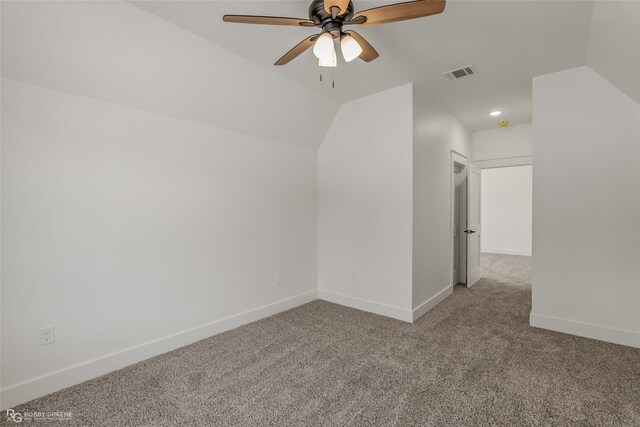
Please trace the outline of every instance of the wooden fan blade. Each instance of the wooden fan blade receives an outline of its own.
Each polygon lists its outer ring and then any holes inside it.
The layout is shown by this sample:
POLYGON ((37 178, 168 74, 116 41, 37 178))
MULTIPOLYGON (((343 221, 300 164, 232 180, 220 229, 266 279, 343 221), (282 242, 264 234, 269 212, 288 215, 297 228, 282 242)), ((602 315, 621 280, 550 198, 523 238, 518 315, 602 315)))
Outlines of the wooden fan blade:
POLYGON ((356 21, 361 17, 366 17, 366 22, 357 25, 365 26, 370 25, 381 24, 407 20, 438 14, 444 11, 446 0, 418 0, 408 2, 393 4, 370 9, 359 12, 353 16, 352 21, 356 21))
POLYGON ((341 11, 337 14, 339 15, 343 15, 347 10, 350 0, 324 0, 324 8, 327 13, 331 14, 331 7, 338 7, 341 11))
POLYGON ((315 24, 312 20, 304 19, 283 17, 265 16, 241 15, 223 15, 223 21, 232 23, 255 24, 271 25, 294 26, 315 26, 315 24))
POLYGON ((294 47, 277 61, 274 65, 278 66, 287 64, 288 63, 314 45, 315 41, 318 39, 319 35, 312 35, 301 42, 294 47))
POLYGON ((355 39, 362 48, 362 52, 358 57, 366 62, 370 62, 379 57, 378 53, 369 42, 356 32, 352 30, 348 30, 345 32, 355 39))

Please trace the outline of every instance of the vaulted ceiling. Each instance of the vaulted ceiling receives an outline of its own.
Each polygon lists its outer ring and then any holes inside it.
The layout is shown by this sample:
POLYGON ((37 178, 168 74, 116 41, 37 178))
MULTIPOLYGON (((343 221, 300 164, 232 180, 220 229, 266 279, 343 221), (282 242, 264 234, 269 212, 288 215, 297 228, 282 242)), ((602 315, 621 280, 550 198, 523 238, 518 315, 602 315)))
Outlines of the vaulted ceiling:
MULTIPOLYGON (((498 108, 504 111, 504 118, 515 124, 531 121, 531 87, 532 77, 585 64, 593 3, 589 1, 448 1, 444 14, 405 22, 357 28, 380 53, 380 58, 370 63, 357 60, 347 64, 340 59, 336 70, 318 67, 317 61, 310 50, 285 66, 274 68, 273 63, 298 42, 318 30, 314 28, 281 27, 222 23, 222 16, 227 13, 286 16, 307 18, 309 1, 133 1, 134 5, 226 48, 341 102, 353 99, 404 83, 412 81, 458 118, 472 131, 495 127, 495 119, 488 116, 490 110, 498 108), (477 68, 476 75, 453 81, 444 78, 441 73, 471 64, 477 68), (318 76, 323 72, 323 82, 318 76), (335 89, 330 83, 335 79, 335 89)), ((354 0, 355 9, 360 10, 393 2, 354 0)))
POLYGON ((254 62, 127 3, 118 1, 0 1, 1 12, 2 77, 138 109, 207 125, 264 139, 312 149, 319 147, 340 105, 336 101, 275 72, 268 71, 254 62))

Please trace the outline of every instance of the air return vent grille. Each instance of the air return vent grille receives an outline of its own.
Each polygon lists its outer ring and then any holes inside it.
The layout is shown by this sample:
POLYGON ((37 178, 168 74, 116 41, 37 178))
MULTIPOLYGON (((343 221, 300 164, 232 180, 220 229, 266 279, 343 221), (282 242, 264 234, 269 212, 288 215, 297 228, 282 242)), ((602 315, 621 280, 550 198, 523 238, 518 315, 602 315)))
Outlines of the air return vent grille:
POLYGON ((461 68, 443 73, 441 74, 449 80, 453 80, 457 79, 476 74, 476 70, 474 66, 470 65, 461 68))

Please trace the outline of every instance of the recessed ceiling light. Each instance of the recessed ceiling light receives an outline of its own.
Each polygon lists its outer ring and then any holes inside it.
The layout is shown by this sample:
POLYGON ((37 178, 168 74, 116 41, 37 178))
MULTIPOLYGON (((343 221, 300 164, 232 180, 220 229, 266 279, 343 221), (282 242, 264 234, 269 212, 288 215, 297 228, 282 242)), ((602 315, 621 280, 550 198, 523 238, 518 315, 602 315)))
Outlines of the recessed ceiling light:
POLYGON ((503 113, 501 112, 503 111, 495 110, 497 111, 493 111, 489 113, 491 117, 492 116, 498 116, 503 113))

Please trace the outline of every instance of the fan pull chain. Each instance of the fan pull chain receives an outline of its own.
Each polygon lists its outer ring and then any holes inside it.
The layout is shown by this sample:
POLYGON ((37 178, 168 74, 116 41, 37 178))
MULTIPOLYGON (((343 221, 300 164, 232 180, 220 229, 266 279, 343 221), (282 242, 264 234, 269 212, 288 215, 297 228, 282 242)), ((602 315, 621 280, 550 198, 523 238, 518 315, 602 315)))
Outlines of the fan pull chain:
MULTIPOLYGON (((335 68, 337 67, 333 67, 332 70, 332 88, 335 88, 335 68)), ((322 71, 319 75, 319 81, 322 82, 323 82, 323 76, 322 71)))

